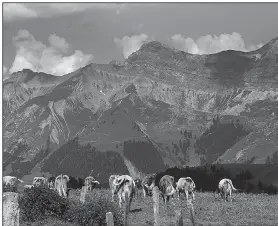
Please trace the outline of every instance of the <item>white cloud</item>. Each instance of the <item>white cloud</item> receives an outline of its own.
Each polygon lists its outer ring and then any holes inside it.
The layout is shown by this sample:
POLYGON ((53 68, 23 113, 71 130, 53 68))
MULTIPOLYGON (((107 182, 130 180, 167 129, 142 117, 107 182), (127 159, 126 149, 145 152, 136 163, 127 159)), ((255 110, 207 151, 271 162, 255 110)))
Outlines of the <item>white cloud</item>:
POLYGON ((89 55, 84 54, 79 50, 73 51, 70 46, 65 39, 53 34, 49 36, 49 46, 46 45, 36 40, 33 35, 26 30, 20 30, 17 36, 13 38, 13 43, 16 48, 16 55, 13 63, 9 71, 11 73, 25 69, 29 69, 38 72, 43 72, 59 76, 69 73, 78 69, 90 63, 93 59, 93 55, 89 54, 89 55))
POLYGON ((51 34, 48 39, 49 42, 51 46, 57 50, 61 51, 62 52, 67 53, 69 51, 70 47, 70 46, 65 39, 60 37, 55 34, 51 34))
POLYGON ((235 32, 231 33, 233 34, 222 34, 219 36, 213 35, 215 36, 207 35, 199 37, 195 42, 192 38, 186 38, 183 36, 179 34, 174 35, 170 38, 175 48, 182 50, 189 53, 196 54, 211 54, 227 50, 234 50, 246 52, 250 51, 255 50, 261 47, 264 44, 260 44, 256 46, 254 45, 250 45, 246 46, 243 39, 241 35, 235 32))
POLYGON ((144 34, 139 34, 141 35, 134 35, 130 37, 129 36, 125 36, 120 39, 118 38, 114 38, 114 42, 122 49, 124 57, 126 58, 131 54, 136 51, 139 50, 142 45, 147 42, 148 38, 148 35, 144 34))
POLYGON ((20 18, 34 18, 38 17, 38 16, 37 12, 29 8, 24 4, 20 3, 4 3, 3 6, 3 14, 4 20, 12 20, 17 17, 20 18))
POLYGON ((60 16, 64 14, 68 14, 80 12, 88 10, 101 10, 99 9, 108 10, 114 10, 119 15, 123 10, 127 8, 127 3, 4 3, 3 8, 3 12, 4 20, 7 21, 17 20, 25 18, 47 17, 60 16))

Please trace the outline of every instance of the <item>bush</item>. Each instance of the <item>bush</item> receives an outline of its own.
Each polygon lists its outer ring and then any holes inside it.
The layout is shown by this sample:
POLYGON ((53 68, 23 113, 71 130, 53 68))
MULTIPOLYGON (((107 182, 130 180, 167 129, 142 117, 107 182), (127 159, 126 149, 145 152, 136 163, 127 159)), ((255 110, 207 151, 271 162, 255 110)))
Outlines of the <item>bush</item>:
POLYGON ((106 214, 107 212, 111 212, 113 213, 114 223, 115 226, 119 226, 123 225, 123 214, 116 203, 111 203, 111 201, 106 197, 100 194, 98 194, 92 198, 89 202, 84 205, 80 204, 76 204, 71 206, 64 216, 64 219, 72 223, 77 223, 82 226, 106 226, 106 214))
POLYGON ((69 201, 60 196, 54 191, 47 188, 39 187, 37 188, 25 189, 22 195, 19 200, 19 206, 21 210, 22 221, 30 221, 32 222, 43 219, 48 216, 58 217, 62 217, 68 209, 70 205, 69 201))

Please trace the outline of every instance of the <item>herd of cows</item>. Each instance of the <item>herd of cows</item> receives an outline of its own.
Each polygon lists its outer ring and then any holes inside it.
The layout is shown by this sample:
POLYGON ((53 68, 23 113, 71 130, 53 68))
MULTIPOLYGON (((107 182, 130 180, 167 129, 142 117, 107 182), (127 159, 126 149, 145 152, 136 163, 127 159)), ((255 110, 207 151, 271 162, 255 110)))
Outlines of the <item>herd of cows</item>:
MULTIPOLYGON (((144 198, 147 196, 152 196, 153 187, 158 187, 161 197, 166 205, 176 192, 179 200, 181 193, 184 193, 188 202, 189 195, 191 195, 193 201, 195 198, 194 192, 196 187, 194 181, 189 177, 181 177, 175 184, 175 180, 173 176, 167 175, 157 179, 157 174, 151 174, 144 177, 142 180, 138 179, 134 179, 128 175, 111 175, 109 178, 109 186, 112 193, 112 203, 116 195, 118 195, 119 202, 119 206, 122 207, 123 202, 128 201, 130 207, 133 197, 136 192, 142 189, 144 198), (130 200, 125 200, 126 196, 130 200)), ((68 188, 69 176, 61 174, 56 177, 52 177, 48 178, 44 177, 34 177, 32 185, 25 185, 24 188, 29 189, 36 187, 44 186, 57 192, 61 197, 68 198, 70 188, 68 188)), ((228 201, 228 196, 231 200, 232 191, 241 190, 234 188, 231 180, 225 178, 219 181, 218 190, 222 198, 226 201, 228 201)), ((25 182, 13 176, 5 176, 3 179, 3 187, 9 187, 11 191, 16 192, 19 184, 25 182)), ((87 190, 92 190, 98 184, 100 184, 94 177, 90 176, 85 178, 84 185, 87 190)))

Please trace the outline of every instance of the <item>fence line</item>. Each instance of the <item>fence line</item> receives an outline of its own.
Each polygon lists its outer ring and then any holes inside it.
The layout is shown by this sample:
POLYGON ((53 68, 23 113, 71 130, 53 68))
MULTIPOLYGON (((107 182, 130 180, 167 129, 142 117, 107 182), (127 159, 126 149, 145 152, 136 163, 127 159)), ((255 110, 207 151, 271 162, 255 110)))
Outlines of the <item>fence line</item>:
POLYGON ((158 226, 160 225, 159 218, 159 190, 157 186, 156 185, 153 189, 152 193, 153 199, 154 216, 154 226, 158 226))
POLYGON ((86 195, 87 191, 87 187, 86 186, 82 186, 80 197, 80 202, 84 204, 85 202, 86 195))
POLYGON ((196 225, 195 219, 194 208, 192 202, 193 201, 188 201, 187 204, 187 208, 188 206, 190 213, 190 217, 192 218, 190 218, 193 225, 194 226, 196 225))
POLYGON ((114 223, 113 216, 112 212, 108 212, 107 214, 106 212, 106 222, 107 226, 114 226, 114 223))
POLYGON ((124 213, 124 226, 127 226, 127 219, 128 221, 127 217, 128 219, 129 207, 129 202, 128 193, 126 192, 124 192, 125 196, 125 200, 124 213))
MULTIPOLYGON (((160 226, 160 222, 159 209, 160 209, 159 204, 159 190, 157 186, 155 186, 152 191, 153 204, 154 214, 154 226, 160 226)), ((181 207, 178 208, 180 209, 175 210, 175 226, 183 226, 183 212, 181 207)), ((129 211, 130 211, 129 206, 129 202, 128 195, 125 191, 125 197, 124 216, 124 226, 127 226, 128 220, 127 222, 129 211)), ((192 223, 193 226, 197 225, 196 224, 194 212, 194 208, 191 200, 187 201, 187 206, 190 212, 190 219, 192 223)), ((114 226, 113 215, 111 212, 107 212, 109 213, 106 213, 106 222, 107 226, 114 226)))
POLYGON ((182 213, 182 209, 179 209, 175 211, 175 226, 183 226, 183 220, 182 213))

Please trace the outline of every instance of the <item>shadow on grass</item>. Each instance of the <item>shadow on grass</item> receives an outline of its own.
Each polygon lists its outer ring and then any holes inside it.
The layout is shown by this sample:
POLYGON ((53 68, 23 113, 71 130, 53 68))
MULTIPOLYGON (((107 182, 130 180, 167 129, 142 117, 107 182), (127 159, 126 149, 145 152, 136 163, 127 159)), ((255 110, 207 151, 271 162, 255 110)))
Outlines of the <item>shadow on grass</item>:
POLYGON ((140 212, 142 211, 142 208, 138 208, 136 209, 130 210, 131 213, 140 212))

